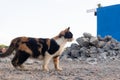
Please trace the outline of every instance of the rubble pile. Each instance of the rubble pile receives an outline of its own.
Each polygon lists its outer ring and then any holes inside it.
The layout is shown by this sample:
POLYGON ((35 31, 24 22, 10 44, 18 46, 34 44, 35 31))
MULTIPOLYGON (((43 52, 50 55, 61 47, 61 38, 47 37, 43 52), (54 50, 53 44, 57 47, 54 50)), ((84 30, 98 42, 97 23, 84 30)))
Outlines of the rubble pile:
POLYGON ((92 60, 94 59, 94 61, 96 60, 100 60, 115 59, 119 59, 120 57, 120 42, 113 38, 111 37, 113 36, 108 35, 103 38, 100 36, 95 37, 93 36, 89 33, 83 33, 83 36, 76 39, 76 42, 78 43, 72 43, 71 46, 66 48, 63 53, 62 58, 69 58, 74 59, 85 60, 89 60, 93 59, 92 60))

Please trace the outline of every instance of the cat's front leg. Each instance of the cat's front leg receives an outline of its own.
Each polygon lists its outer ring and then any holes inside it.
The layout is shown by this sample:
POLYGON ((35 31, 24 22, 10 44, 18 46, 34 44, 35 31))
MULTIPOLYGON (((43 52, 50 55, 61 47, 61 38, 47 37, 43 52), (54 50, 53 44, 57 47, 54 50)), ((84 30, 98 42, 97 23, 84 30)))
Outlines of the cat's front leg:
POLYGON ((49 69, 47 65, 43 64, 43 71, 49 71, 49 69))
POLYGON ((59 67, 59 56, 55 56, 54 58, 53 56, 53 60, 55 68, 57 71, 62 71, 62 68, 59 67))
POLYGON ((46 54, 44 58, 43 65, 43 70, 45 71, 49 71, 48 65, 52 57, 49 53, 46 53, 46 54))

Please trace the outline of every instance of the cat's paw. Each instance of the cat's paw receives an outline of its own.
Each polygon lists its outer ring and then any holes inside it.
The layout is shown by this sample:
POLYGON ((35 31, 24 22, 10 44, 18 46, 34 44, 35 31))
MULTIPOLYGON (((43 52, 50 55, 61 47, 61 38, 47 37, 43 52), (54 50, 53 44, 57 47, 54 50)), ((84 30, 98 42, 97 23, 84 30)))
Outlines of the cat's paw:
POLYGON ((58 71, 62 71, 64 69, 60 68, 55 69, 58 71))
POLYGON ((43 71, 48 72, 50 70, 47 68, 43 68, 43 71))
POLYGON ((25 71, 31 70, 27 68, 26 68, 22 65, 20 66, 15 67, 16 70, 25 71))

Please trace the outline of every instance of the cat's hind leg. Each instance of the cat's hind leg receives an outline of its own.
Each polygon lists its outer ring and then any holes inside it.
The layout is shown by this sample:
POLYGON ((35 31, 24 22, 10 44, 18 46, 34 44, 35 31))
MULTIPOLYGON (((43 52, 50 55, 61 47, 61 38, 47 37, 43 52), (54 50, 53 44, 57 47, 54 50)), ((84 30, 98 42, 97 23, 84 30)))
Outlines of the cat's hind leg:
POLYGON ((13 66, 17 69, 21 70, 25 70, 23 65, 22 65, 29 57, 31 55, 24 51, 18 51, 14 57, 12 61, 13 66))

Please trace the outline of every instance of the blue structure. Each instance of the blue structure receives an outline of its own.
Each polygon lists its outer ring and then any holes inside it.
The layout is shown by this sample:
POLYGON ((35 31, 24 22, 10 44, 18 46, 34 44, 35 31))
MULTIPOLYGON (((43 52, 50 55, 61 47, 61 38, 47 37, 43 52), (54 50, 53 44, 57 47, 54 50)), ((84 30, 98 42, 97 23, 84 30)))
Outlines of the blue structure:
POLYGON ((116 4, 118 5, 114 5, 103 7, 97 8, 97 35, 102 35, 100 36, 104 37, 108 35, 112 35, 111 36, 119 41, 120 41, 120 4, 116 4))

